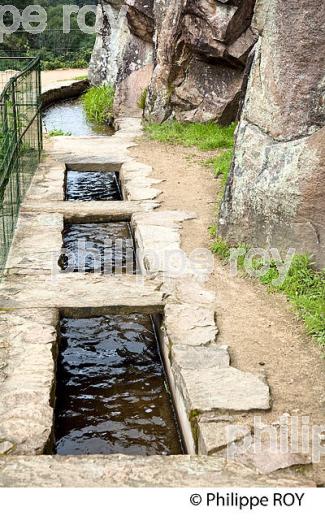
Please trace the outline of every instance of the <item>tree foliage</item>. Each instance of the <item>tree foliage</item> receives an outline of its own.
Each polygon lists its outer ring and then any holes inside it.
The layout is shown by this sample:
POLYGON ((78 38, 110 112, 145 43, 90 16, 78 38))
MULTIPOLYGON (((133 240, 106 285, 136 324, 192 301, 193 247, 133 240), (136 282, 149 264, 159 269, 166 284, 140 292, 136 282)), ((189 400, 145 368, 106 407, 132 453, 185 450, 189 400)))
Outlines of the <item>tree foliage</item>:
MULTIPOLYGON (((71 14, 71 31, 67 34, 63 34, 63 5, 76 5, 79 7, 86 5, 96 5, 98 0, 29 0, 28 5, 41 5, 47 11, 47 28, 42 34, 32 34, 25 32, 21 29, 13 34, 4 35, 4 41, 0 46, 0 56, 28 56, 41 55, 43 64, 43 68, 48 69, 71 67, 87 67, 89 62, 96 35, 83 33, 79 28, 76 14, 71 14)), ((26 6, 26 0, 13 0, 9 3, 18 8, 21 12, 26 6)), ((91 26, 95 23, 95 14, 89 13, 86 18, 86 23, 91 26)), ((5 23, 10 24, 12 15, 8 14, 5 23)), ((8 69, 10 67, 8 59, 8 69)))

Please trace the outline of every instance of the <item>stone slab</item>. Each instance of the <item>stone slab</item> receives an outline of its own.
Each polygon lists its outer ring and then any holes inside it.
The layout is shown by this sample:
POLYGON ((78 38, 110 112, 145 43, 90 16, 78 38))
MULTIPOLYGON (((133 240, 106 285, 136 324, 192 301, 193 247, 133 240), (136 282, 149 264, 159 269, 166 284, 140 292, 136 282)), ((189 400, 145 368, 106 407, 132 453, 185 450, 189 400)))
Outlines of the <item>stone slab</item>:
POLYGON ((5 352, 5 363, 3 364, 0 391, 1 398, 0 405, 0 444, 7 447, 10 453, 21 454, 41 454, 51 434, 53 423, 53 409, 51 401, 51 393, 54 386, 55 374, 56 328, 59 318, 58 312, 54 310, 35 309, 6 312, 0 312, 0 341, 5 352))
POLYGON ((8 309, 21 308, 56 308, 80 312, 84 309, 95 312, 97 308, 102 312, 113 312, 126 311, 130 309, 134 312, 139 311, 158 312, 163 310, 166 295, 160 291, 160 281, 152 281, 139 276, 120 275, 112 276, 104 276, 99 274, 59 273, 48 276, 41 274, 37 276, 28 275, 22 276, 7 275, 0 285, 0 307, 8 309))
POLYGON ((315 483, 310 479, 299 474, 295 476, 280 472, 275 476, 258 475, 255 471, 240 464, 216 457, 178 456, 163 457, 159 456, 145 457, 131 457, 119 455, 110 456, 75 456, 71 457, 57 456, 19 457, 11 456, 0 458, 0 487, 100 487, 104 488, 127 487, 183 487, 205 487, 209 488, 246 487, 314 487, 315 483))
POLYGON ((41 162, 34 176, 30 187, 27 193, 26 199, 41 200, 57 200, 62 201, 65 197, 64 188, 66 167, 64 163, 59 163, 50 159, 46 159, 45 161, 41 162))
POLYGON ((173 346, 171 352, 172 364, 177 366, 179 370, 194 370, 216 368, 229 368, 230 360, 227 346, 194 347, 182 346, 173 346))
POLYGON ((236 425, 223 422, 211 422, 199 420, 198 425, 198 453, 201 455, 211 455, 224 448, 231 443, 241 439, 250 433, 250 428, 247 426, 236 425))
POLYGON ((175 287, 174 291, 176 298, 179 303, 198 304, 207 305, 216 303, 216 294, 206 289, 203 284, 198 282, 194 277, 187 277, 177 281, 174 287, 175 287))
POLYGON ((31 212, 52 214, 53 213, 62 215, 68 220, 91 221, 130 220, 133 214, 139 212, 150 212, 158 206, 155 202, 114 201, 106 201, 102 202, 96 201, 54 201, 50 200, 36 201, 27 199, 21 207, 21 213, 31 213, 31 212))
POLYGON ((54 213, 50 214, 21 213, 18 222, 12 245, 6 266, 6 270, 21 272, 19 273, 41 270, 46 270, 51 271, 59 258, 62 245, 62 234, 64 223, 62 215, 54 213))
POLYGON ((163 211, 153 212, 149 215, 136 215, 135 220, 136 224, 138 225, 142 224, 154 226, 154 225, 159 226, 177 228, 175 229, 181 230, 181 226, 180 224, 186 220, 190 220, 196 218, 196 214, 187 212, 177 211, 167 211, 163 211))
MULTIPOLYGON (((295 448, 291 448, 291 440, 289 435, 287 449, 284 443, 283 437, 281 441, 281 430, 276 430, 273 425, 271 432, 268 428, 262 428, 257 436, 256 429, 254 435, 250 435, 245 438, 243 442, 239 442, 231 446, 231 459, 252 468, 262 474, 269 474, 279 470, 297 466, 304 466, 312 464, 310 453, 302 453, 300 450, 300 441, 295 448)), ((223 452, 221 455, 224 456, 223 452)))
POLYGON ((90 166, 92 170, 96 168, 107 170, 111 169, 120 170, 121 165, 126 161, 130 159, 127 152, 128 148, 135 145, 134 139, 140 135, 142 130, 142 123, 140 118, 124 118, 116 122, 117 132, 108 138, 106 137, 94 137, 90 136, 82 137, 67 136, 61 137, 53 137, 46 142, 45 148, 50 158, 60 162, 64 162, 70 169, 77 169, 83 165, 87 170, 90 166))
POLYGON ((165 308, 165 323, 168 336, 172 345, 207 346, 214 345, 218 331, 215 321, 215 314, 213 306, 208 306, 198 305, 194 304, 167 304, 165 308))
POLYGON ((203 412, 207 412, 215 410, 239 411, 260 410, 268 410, 270 407, 270 394, 268 385, 257 376, 231 367, 222 369, 214 368, 191 370, 178 370, 178 366, 173 366, 173 369, 177 383, 183 393, 187 409, 190 412, 195 410, 203 412))

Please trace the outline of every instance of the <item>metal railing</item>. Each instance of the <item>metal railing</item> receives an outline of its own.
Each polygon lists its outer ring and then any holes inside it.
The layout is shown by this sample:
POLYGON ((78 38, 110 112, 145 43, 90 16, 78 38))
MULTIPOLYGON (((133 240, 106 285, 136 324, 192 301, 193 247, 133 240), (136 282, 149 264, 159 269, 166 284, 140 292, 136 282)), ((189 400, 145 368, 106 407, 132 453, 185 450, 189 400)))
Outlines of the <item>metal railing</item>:
POLYGON ((33 175, 39 163, 42 149, 41 93, 40 58, 11 58, 11 70, 4 70, 7 66, 8 58, 0 58, 0 276, 2 275, 12 240, 19 212, 19 208, 29 186, 33 175))

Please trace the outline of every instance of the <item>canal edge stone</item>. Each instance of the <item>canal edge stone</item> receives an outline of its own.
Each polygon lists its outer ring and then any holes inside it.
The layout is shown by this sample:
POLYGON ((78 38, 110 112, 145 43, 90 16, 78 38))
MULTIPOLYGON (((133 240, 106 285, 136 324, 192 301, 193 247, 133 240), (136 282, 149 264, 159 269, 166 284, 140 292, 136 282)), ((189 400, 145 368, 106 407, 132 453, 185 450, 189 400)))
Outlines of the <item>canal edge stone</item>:
MULTIPOLYGON (((152 168, 132 159, 127 150, 135 145, 134 139, 141 135, 141 122, 135 118, 126 118, 116 121, 119 129, 114 136, 102 138, 53 138, 47 145, 47 156, 36 174, 21 213, 21 226, 26 225, 34 219, 35 226, 27 237, 19 223, 4 285, 1 288, 1 297, 9 308, 8 315, 21 311, 16 309, 32 306, 30 313, 61 308, 65 306, 100 306, 105 309, 104 301, 110 289, 119 293, 112 304, 117 308, 135 307, 137 299, 143 308, 165 310, 166 317, 163 336, 164 341, 163 350, 169 351, 166 358, 168 375, 174 378, 172 383, 187 417, 189 428, 196 424, 195 447, 202 413, 215 412, 219 413, 255 410, 267 410, 270 406, 270 393, 267 383, 257 375, 241 371, 229 366, 228 348, 218 344, 218 332, 214 311, 214 294, 204 289, 204 282, 194 274, 188 262, 184 278, 173 278, 164 261, 155 270, 146 257, 146 252, 153 241, 160 256, 172 247, 181 250, 180 234, 183 220, 196 217, 195 215, 158 211, 155 199, 161 192, 155 187, 158 183, 151 176, 152 168), (58 287, 50 283, 48 257, 58 246, 58 237, 62 230, 63 218, 89 218, 97 212, 104 218, 114 212, 114 219, 125 213, 132 219, 143 268, 143 292, 136 290, 134 283, 125 278, 108 281, 102 277, 87 278, 77 275, 58 275, 58 287), (115 205, 105 204, 73 205, 63 201, 63 178, 66 166, 85 168, 114 167, 119 169, 127 200, 115 205), (35 244, 33 232, 39 231, 44 240, 35 244), (189 360, 185 361, 186 351, 193 358, 193 368, 189 368, 189 360), (24 254, 29 247, 38 254, 29 257, 24 254), (45 226, 42 219, 50 214, 52 219, 45 226), (32 264, 37 255, 40 262, 34 270, 32 264), (65 292, 64 287, 68 282, 70 289, 65 292), (53 223, 53 236, 48 232, 53 223), (88 290, 93 286, 93 296, 88 290), (60 294, 54 294, 59 287, 60 294), (44 256, 38 255, 43 250, 44 256)), ((30 427, 35 416, 40 420, 40 429, 45 426, 34 445, 28 434, 34 436, 33 427, 17 444, 11 437, 20 420, 19 392, 8 397, 13 416, 4 416, 6 426, 0 438, 13 444, 13 453, 29 455, 42 452, 49 434, 48 427, 53 410, 47 402, 40 414, 23 415, 30 427)), ((10 355, 4 366, 5 379, 1 386, 15 384, 16 373, 10 374, 10 355)), ((58 459, 42 456, 40 461, 25 458, 25 469, 58 459)), ((61 468, 70 463, 70 458, 66 458, 61 465, 55 462, 56 470, 48 469, 49 480, 56 472, 62 480, 61 468)), ((39 372, 46 380, 46 393, 53 386, 53 358, 51 382, 47 370, 39 372)), ((207 427, 202 427, 199 434, 202 443, 208 444, 207 427)), ((13 342, 19 336, 14 319, 10 325, 14 333, 13 342)), ((100 466, 99 458, 91 457, 86 460, 100 466)), ((107 458, 107 465, 114 467, 114 458, 107 458)), ((162 470, 166 462, 159 457, 160 466, 162 470)), ((125 459, 121 457, 118 464, 121 469, 125 459)), ((243 477, 244 470, 238 470, 238 478, 243 477)), ((32 313, 28 328, 35 322, 32 313)), ((10 458, 8 462, 7 475, 11 472, 10 458)), ((132 459, 140 465, 141 457, 132 459)), ((217 417, 209 426, 218 424, 217 417)), ((21 350, 20 354, 26 357, 28 353, 21 350)), ((39 397, 36 389, 33 398, 39 397)), ((41 398, 38 405, 44 406, 41 398)), ((216 449, 212 445, 210 453, 216 449)))

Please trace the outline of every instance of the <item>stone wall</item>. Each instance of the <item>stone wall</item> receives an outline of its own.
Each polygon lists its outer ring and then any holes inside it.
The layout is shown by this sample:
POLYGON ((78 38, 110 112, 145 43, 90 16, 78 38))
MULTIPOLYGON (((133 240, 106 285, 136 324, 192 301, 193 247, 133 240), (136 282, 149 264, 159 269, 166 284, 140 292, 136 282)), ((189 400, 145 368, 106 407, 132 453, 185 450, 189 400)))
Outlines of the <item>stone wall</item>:
POLYGON ((90 79, 94 85, 106 81, 117 86, 117 95, 115 110, 117 114, 138 110, 137 101, 142 91, 149 86, 145 115, 149 119, 161 122, 171 117, 184 121, 217 121, 223 124, 231 122, 236 116, 242 91, 244 71, 248 55, 258 36, 251 28, 251 20, 256 0, 101 0, 98 10, 97 23, 98 34, 90 66, 90 79))
POLYGON ((58 85, 55 89, 50 85, 44 88, 42 92, 41 100, 42 104, 42 108, 44 109, 59 101, 76 98, 82 95, 89 87, 89 80, 83 80, 77 81, 73 80, 69 80, 65 81, 63 85, 58 85))
POLYGON ((324 107, 324 34, 320 23, 324 9, 324 1, 294 0, 258 0, 253 22, 253 30, 259 32, 243 110, 236 138, 235 155, 220 214, 219 233, 231 242, 243 242, 261 247, 278 247, 283 253, 290 247, 302 253, 309 252, 314 254, 319 266, 323 266, 325 259, 325 206, 324 107))

